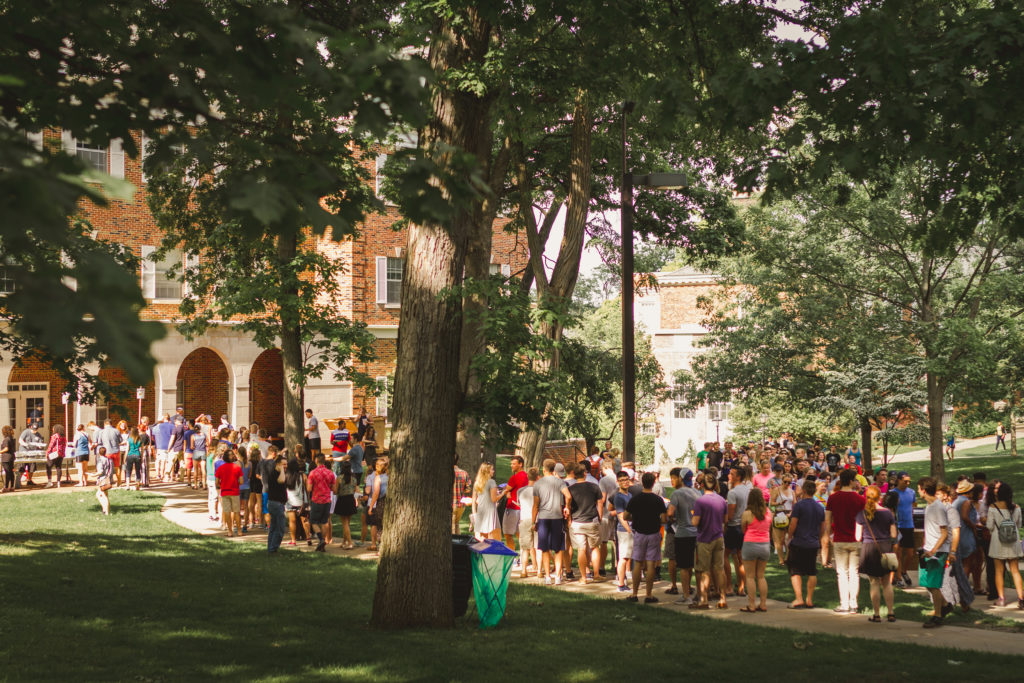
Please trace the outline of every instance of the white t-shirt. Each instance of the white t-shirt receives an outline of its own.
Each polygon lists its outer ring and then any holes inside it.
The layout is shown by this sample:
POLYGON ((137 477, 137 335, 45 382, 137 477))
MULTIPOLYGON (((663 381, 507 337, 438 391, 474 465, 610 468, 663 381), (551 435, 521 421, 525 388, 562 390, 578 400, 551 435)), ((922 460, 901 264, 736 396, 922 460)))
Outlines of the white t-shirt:
MULTIPOLYGON (((945 503, 937 499, 926 507, 924 522, 924 546, 926 550, 932 549, 940 538, 942 527, 949 527, 945 503)), ((948 532, 947 537, 941 546, 934 551, 940 553, 948 553, 950 548, 950 534, 948 532)))

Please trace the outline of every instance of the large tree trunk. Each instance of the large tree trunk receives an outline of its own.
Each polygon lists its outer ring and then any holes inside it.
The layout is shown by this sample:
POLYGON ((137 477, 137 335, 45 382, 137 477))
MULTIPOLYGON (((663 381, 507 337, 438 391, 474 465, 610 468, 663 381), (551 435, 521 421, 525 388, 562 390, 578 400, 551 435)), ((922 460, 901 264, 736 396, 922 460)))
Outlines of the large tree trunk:
POLYGON ((540 427, 529 427, 523 430, 520 435, 516 450, 517 454, 524 458, 526 467, 540 467, 544 459, 544 455, 548 431, 548 427, 545 425, 540 427))
POLYGON ((927 388, 927 407, 929 426, 929 432, 931 475, 940 480, 944 480, 944 458, 943 454, 944 438, 942 422, 944 405, 944 382, 932 372, 927 372, 926 376, 927 388))
MULTIPOLYGON (((426 223, 410 225, 403 278, 402 305, 398 342, 391 451, 391 472, 371 624, 382 628, 449 627, 454 623, 451 595, 450 499, 453 481, 452 457, 462 393, 459 381, 459 358, 462 319, 460 303, 441 293, 461 283, 468 239, 479 209, 470 208, 457 215, 449 224, 426 223)), ((444 80, 450 71, 484 59, 492 34, 492 26, 473 9, 444 20, 432 37, 429 62, 441 79, 432 99, 433 116, 422 137, 424 148, 446 167, 454 151, 468 150, 485 165, 490 150, 489 103, 486 97, 458 90, 458 83, 444 80)), ((449 200, 452 194, 442 185, 441 189, 449 200)))
POLYGON ((865 470, 872 468, 872 444, 871 440, 872 434, 872 426, 869 419, 863 419, 860 424, 860 433, 862 454, 863 466, 865 470))
MULTIPOLYGON (((283 304, 278 308, 282 313, 280 340, 283 375, 283 391, 284 431, 285 445, 290 449, 303 442, 304 431, 303 410, 303 387, 293 379, 298 377, 303 365, 301 342, 301 321, 286 319, 284 312, 290 310, 289 306, 283 304)), ((298 235, 279 237, 277 241, 277 256, 282 272, 292 272, 289 266, 295 258, 298 246, 298 235)), ((298 297, 298 282, 291 287, 282 287, 283 299, 298 297)), ((249 400, 254 400, 250 395, 249 400)))
POLYGON ((1017 457, 1018 453, 1017 448, 1017 431, 1016 427, 1017 419, 1016 413, 1017 401, 1017 395, 1016 391, 1012 391, 1009 397, 1009 401, 1007 427, 1010 438, 1010 453, 1011 457, 1017 457))

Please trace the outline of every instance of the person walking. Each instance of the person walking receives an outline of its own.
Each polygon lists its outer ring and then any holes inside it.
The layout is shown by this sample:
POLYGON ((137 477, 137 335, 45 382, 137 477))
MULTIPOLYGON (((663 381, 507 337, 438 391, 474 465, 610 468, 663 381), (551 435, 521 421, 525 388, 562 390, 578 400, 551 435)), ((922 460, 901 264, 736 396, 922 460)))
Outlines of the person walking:
POLYGON ((853 483, 855 475, 853 469, 844 469, 839 474, 839 490, 830 496, 826 505, 826 525, 832 532, 834 540, 834 552, 840 603, 833 611, 839 614, 852 614, 858 612, 857 601, 859 590, 859 579, 858 570, 861 545, 857 540, 855 527, 857 514, 864 508, 864 498, 854 491, 853 483))
POLYGON ((997 487, 995 504, 989 507, 986 525, 991 534, 989 553, 995 564, 995 585, 997 596, 996 607, 1005 606, 1004 573, 1008 569, 1012 578, 1018 599, 1018 609, 1024 610, 1024 594, 1018 560, 1022 557, 1022 550, 1019 530, 1022 522, 1021 508, 1013 503, 1013 491, 1007 482, 998 482, 997 487))
POLYGON ((222 521, 227 528, 228 536, 241 535, 241 519, 240 488, 243 478, 243 469, 237 462, 235 452, 229 449, 224 454, 224 463, 215 471, 216 485, 220 493, 222 521))
POLYGON ((633 559, 632 594, 625 599, 632 602, 638 602, 638 593, 642 574, 645 580, 645 604, 655 603, 659 601, 653 594, 655 571, 661 560, 661 526, 667 522, 667 511, 664 500, 652 492, 656 479, 654 473, 646 472, 641 477, 642 492, 631 497, 622 518, 632 527, 633 537, 633 559))
POLYGON ((374 473, 367 480, 368 514, 367 518, 371 528, 371 551, 377 552, 381 538, 389 477, 388 473, 389 461, 385 456, 376 460, 374 473))
POLYGON ((1007 449, 1005 441, 1006 431, 1001 421, 997 423, 995 435, 996 434, 995 452, 998 452, 1000 444, 1001 446, 1002 444, 1004 452, 1007 449))
POLYGON ((870 593, 873 611, 869 621, 875 623, 881 622, 880 603, 883 595, 886 603, 888 622, 895 622, 893 588, 891 584, 892 568, 884 563, 884 558, 891 557, 893 543, 897 533, 895 518, 891 511, 880 506, 881 492, 878 486, 870 485, 865 491, 864 508, 856 515, 856 532, 862 543, 860 558, 859 573, 869 577, 870 593))
POLYGON ((922 549, 922 561, 919 577, 919 585, 929 591, 933 604, 933 615, 922 625, 926 628, 934 628, 942 625, 945 614, 946 601, 941 592, 941 588, 944 580, 946 560, 950 549, 950 537, 947 512, 943 503, 937 496, 938 481, 931 477, 923 477, 918 482, 918 492, 927 502, 924 523, 924 545, 922 549))
POLYGON ((114 485, 115 477, 114 469, 112 460, 107 455, 106 449, 102 446, 97 447, 96 470, 96 488, 95 495, 100 505, 102 514, 109 515, 110 509, 110 503, 108 492, 114 485))
POLYGON ((88 477, 87 470, 91 446, 90 440, 83 424, 78 424, 75 435, 73 449, 79 483, 75 486, 84 487, 88 485, 88 477))
POLYGON ((55 425, 45 453, 46 461, 47 488, 55 486, 51 480, 52 472, 56 469, 56 487, 61 488, 61 469, 67 444, 64 432, 64 427, 61 425, 55 425))
POLYGON ((698 600, 690 605, 690 609, 710 609, 709 600, 712 572, 719 592, 718 609, 728 608, 726 597, 726 581, 724 567, 724 541, 723 536, 727 510, 726 500, 718 494, 717 472, 710 466, 702 480, 702 495, 694 504, 692 523, 697 529, 697 550, 695 568, 698 574, 698 600))
POLYGON ((743 536, 742 556, 748 603, 741 611, 749 613, 767 611, 767 583, 765 573, 770 554, 770 533, 772 525, 772 517, 769 513, 761 491, 752 487, 748 492, 748 499, 741 520, 743 536), (760 597, 760 604, 755 607, 755 596, 760 597))
POLYGON ((359 485, 352 471, 351 462, 343 462, 340 473, 337 477, 337 486, 334 513, 341 518, 342 541, 338 542, 342 549, 352 549, 354 546, 351 535, 350 520, 357 510, 355 495, 359 485))
POLYGON ((325 466, 326 459, 323 453, 318 453, 315 457, 316 467, 308 476, 306 482, 306 488, 310 498, 310 522, 311 530, 317 535, 318 543, 315 550, 319 552, 325 552, 326 545, 325 532, 330 520, 331 504, 331 494, 337 492, 336 477, 334 473, 325 466))
POLYGON ((124 459, 125 481, 125 486, 131 486, 132 474, 134 470, 135 476, 135 489, 139 490, 142 483, 142 440, 140 436, 138 428, 133 426, 129 431, 126 441, 126 446, 124 459))
POLYGON ((787 556, 787 539, 789 524, 789 517, 792 511, 796 498, 793 488, 793 480, 792 475, 787 474, 783 476, 781 485, 773 487, 770 494, 771 511, 773 516, 771 535, 774 542, 780 565, 785 565, 787 556))

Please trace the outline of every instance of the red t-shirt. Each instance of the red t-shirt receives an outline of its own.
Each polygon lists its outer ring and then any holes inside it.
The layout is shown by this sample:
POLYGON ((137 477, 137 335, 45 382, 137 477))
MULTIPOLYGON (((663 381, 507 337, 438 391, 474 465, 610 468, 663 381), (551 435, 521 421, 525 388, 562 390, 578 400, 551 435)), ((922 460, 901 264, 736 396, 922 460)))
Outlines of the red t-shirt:
POLYGON ((507 506, 511 509, 521 509, 518 500, 518 490, 528 485, 528 477, 525 471, 521 470, 510 477, 507 485, 509 492, 507 500, 507 506))
POLYGON ((308 480, 311 484, 311 502, 319 504, 329 504, 331 501, 331 490, 335 481, 335 474, 324 466, 317 466, 309 475, 308 480))
POLYGON ((855 529, 855 522, 857 514, 864 509, 865 503, 864 497, 852 491, 838 491, 830 495, 826 504, 826 510, 832 513, 832 524, 834 535, 834 542, 856 542, 855 529))
POLYGON ((235 462, 225 463, 216 470, 215 477, 219 481, 221 496, 236 496, 240 495, 240 478, 242 475, 242 468, 235 462))

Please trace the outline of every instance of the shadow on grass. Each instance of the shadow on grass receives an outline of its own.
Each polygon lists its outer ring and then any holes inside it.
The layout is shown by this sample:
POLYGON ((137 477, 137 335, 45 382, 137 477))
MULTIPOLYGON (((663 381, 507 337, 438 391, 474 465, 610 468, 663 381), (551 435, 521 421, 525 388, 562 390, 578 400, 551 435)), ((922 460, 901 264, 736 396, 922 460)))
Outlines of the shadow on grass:
MULTIPOLYGON (((366 628, 375 580, 375 565, 347 558, 292 551, 269 557, 258 543, 237 543, 189 534, 159 516, 160 497, 133 493, 119 496, 121 505, 142 508, 147 514, 96 516, 75 496, 51 496, 45 504, 26 497, 15 505, 0 500, 0 518, 7 522, 0 544, 17 552, 0 552, 0 576, 5 577, 0 605, 4 618, 0 652, 6 665, 2 674, 13 679, 146 680, 229 678, 251 680, 607 680, 627 676, 639 680, 677 680, 689 666, 726 681, 756 674, 758 681, 819 679, 826 661, 830 680, 863 680, 863 663, 880 653, 879 642, 761 628, 522 585, 510 586, 508 613, 498 629, 477 630, 474 605, 452 630, 371 631, 366 628), (43 656, 43 650, 53 645, 59 633, 60 657, 43 656)), ((936 650, 900 644, 899 662, 871 675, 878 680, 899 680, 928 669, 936 680, 959 678, 963 672, 934 666, 936 650)), ((971 674, 989 680, 1019 680, 1020 658, 957 652, 955 658, 970 664, 971 674)))

